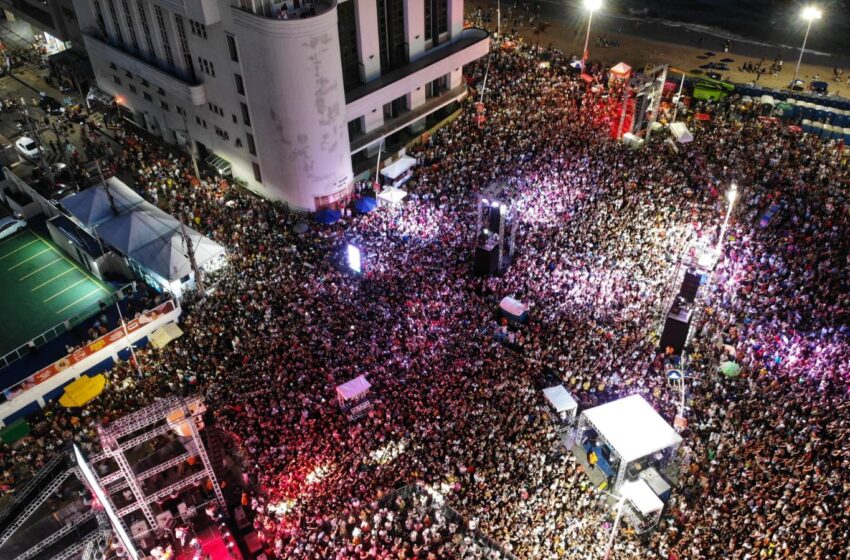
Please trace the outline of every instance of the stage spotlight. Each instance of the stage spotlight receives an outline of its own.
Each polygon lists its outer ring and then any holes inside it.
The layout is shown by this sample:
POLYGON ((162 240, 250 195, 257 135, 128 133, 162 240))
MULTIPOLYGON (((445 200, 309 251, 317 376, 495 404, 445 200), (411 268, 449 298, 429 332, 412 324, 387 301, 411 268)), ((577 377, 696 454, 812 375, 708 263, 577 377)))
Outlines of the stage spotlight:
POLYGON ((361 256, 361 252, 359 248, 349 243, 347 246, 347 255, 348 265, 351 270, 357 273, 361 273, 362 271, 361 267, 362 263, 361 256))
POLYGON ((486 206, 487 205, 489 205, 489 200, 485 198, 482 198, 482 204, 486 206))

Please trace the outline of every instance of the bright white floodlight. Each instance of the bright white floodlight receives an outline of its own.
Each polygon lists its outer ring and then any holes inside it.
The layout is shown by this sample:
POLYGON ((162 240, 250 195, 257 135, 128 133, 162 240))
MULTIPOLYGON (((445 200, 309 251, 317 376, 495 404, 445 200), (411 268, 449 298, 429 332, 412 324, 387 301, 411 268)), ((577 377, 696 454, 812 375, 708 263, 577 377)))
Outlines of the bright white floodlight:
POLYGON ((585 9, 592 12, 596 11, 602 8, 603 3, 602 0, 584 0, 583 4, 585 9))
POLYGON ((738 196, 738 191, 736 183, 732 183, 731 188, 727 192, 727 198, 730 204, 734 204, 738 196))
POLYGON ((347 253, 348 265, 351 270, 357 273, 361 273, 361 252, 359 248, 351 244, 347 244, 347 253))
POLYGON ((87 484, 94 494, 106 514, 122 545, 126 551, 129 558, 133 560, 139 560, 139 554, 135 548, 132 540, 126 532, 123 523, 102 488, 97 478, 91 470, 76 444, 74 444, 73 449, 77 464, 87 484))
POLYGON ((808 6, 803 9, 801 14, 803 19, 807 21, 819 20, 822 16, 822 11, 816 6, 808 6))

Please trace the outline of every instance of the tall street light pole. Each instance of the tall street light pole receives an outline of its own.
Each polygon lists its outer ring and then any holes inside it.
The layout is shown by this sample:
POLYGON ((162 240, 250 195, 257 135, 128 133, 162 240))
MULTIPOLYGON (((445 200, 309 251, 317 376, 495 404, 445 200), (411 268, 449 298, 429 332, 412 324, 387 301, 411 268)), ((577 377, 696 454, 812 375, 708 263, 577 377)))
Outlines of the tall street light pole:
POLYGON ((801 63, 813 21, 822 18, 822 12, 817 6, 806 6, 802 12, 802 18, 807 21, 807 27, 794 75, 791 85, 792 89, 796 85, 801 63))
POLYGON ((610 535, 606 545, 603 557, 603 560, 609 560, 613 547, 615 539, 619 526, 621 520, 626 498, 624 496, 620 496, 617 505, 617 511, 610 535))
POLYGON ((723 242, 730 218, 730 216, 739 193, 736 184, 732 183, 730 189, 726 194, 728 202, 728 206, 724 221, 720 232, 720 236, 718 240, 716 251, 717 257, 719 260, 723 242))
POLYGON ((582 72, 584 72, 586 63, 588 56, 589 40, 591 29, 593 13, 602 7, 602 0, 584 0, 584 7, 589 13, 587 29, 584 47, 582 57, 582 62, 581 66, 582 72))

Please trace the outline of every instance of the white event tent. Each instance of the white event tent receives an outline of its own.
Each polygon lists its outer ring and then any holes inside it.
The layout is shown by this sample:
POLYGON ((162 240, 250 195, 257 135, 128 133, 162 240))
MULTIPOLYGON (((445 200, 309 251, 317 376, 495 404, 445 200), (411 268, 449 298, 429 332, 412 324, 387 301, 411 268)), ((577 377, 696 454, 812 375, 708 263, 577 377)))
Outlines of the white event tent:
POLYGON ((578 428, 580 433, 591 428, 597 433, 598 437, 619 460, 616 478, 611 488, 616 491, 623 481, 626 469, 630 464, 660 452, 676 448, 682 441, 681 437, 652 407, 641 395, 636 394, 583 411, 579 418, 578 428))
POLYGON ((558 385, 543 389, 544 396, 555 411, 561 418, 568 420, 572 420, 575 416, 578 406, 578 404, 574 398, 563 385, 558 385))
POLYGON ((225 248, 192 228, 182 226, 178 220, 144 199, 117 178, 110 178, 103 184, 92 187, 62 199, 61 204, 70 215, 84 227, 95 232, 104 243, 127 257, 142 275, 179 297, 184 284, 194 278, 186 240, 190 239, 197 267, 209 272, 223 265, 225 248))

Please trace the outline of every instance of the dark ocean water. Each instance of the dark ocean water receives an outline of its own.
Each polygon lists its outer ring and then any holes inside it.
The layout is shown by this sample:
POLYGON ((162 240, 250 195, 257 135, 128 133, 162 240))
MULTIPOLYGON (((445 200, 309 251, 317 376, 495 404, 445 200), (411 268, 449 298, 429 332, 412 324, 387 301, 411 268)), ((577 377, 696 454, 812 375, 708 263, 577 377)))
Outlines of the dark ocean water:
MULTIPOLYGON (((708 49, 720 50, 725 39, 732 40, 736 48, 770 57, 781 54, 788 60, 796 49, 798 53, 805 33, 806 23, 800 17, 800 11, 808 3, 796 0, 605 0, 605 9, 593 18, 605 29, 644 34, 648 37, 666 41, 691 42, 701 35, 708 49), (705 42, 710 38, 714 39, 713 43, 705 42)), ((823 17, 813 23, 806 50, 808 60, 825 64, 838 64, 850 61, 850 0, 822 0, 815 3, 823 10, 823 17)), ((533 5, 539 1, 543 17, 569 22, 580 22, 584 17, 581 0, 518 0, 519 5, 533 5)), ((512 4, 511 0, 503 0, 503 8, 512 4)))
MULTIPOLYGON (((780 45, 799 48, 805 33, 806 22, 799 17, 805 3, 793 0, 621 0, 616 2, 611 0, 610 7, 624 14, 647 9, 647 15, 653 18, 692 25, 704 26, 710 30, 772 45, 780 45)), ((850 3, 846 0, 826 0, 816 3, 824 13, 823 17, 812 24, 807 49, 844 56, 850 55, 850 3)))

